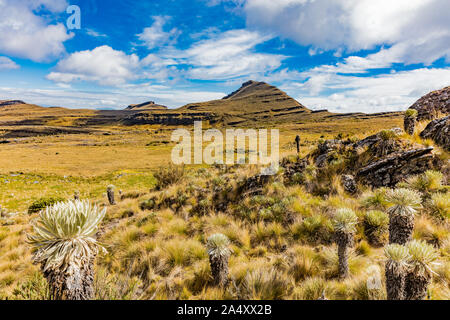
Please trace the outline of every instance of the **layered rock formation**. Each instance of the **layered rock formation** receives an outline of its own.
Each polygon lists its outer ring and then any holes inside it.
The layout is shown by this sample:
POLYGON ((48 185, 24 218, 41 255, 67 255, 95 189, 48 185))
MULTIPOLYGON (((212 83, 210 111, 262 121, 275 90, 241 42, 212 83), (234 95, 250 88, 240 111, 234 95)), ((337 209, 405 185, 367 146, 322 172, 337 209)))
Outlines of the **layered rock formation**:
POLYGON ((425 139, 431 139, 435 141, 439 145, 446 149, 448 151, 450 151, 450 116, 448 116, 443 118, 435 120, 429 123, 425 130, 419 135, 425 139))
POLYGON ((420 174, 431 169, 435 169, 437 162, 433 153, 433 147, 427 147, 404 140, 397 136, 403 132, 399 127, 391 130, 386 130, 357 142, 337 140, 329 140, 320 144, 316 152, 311 155, 317 167, 321 170, 326 170, 327 166, 336 161, 344 161, 346 165, 341 179, 347 192, 352 193, 356 192, 356 186, 352 180, 376 187, 393 187, 400 182, 413 175, 420 174))
POLYGON ((421 98, 409 108, 414 109, 418 111, 417 121, 428 120, 432 120, 437 118, 441 115, 450 115, 450 86, 440 90, 434 91, 428 94, 421 98))

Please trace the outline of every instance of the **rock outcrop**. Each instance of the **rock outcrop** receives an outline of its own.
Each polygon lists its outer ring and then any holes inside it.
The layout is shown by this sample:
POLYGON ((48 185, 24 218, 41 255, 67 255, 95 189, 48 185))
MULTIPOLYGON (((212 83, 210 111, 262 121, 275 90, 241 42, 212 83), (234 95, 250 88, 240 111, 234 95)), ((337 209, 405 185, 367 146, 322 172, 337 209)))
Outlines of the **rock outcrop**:
POLYGON ((444 148, 448 151, 450 151, 450 116, 435 120, 429 123, 425 129, 420 135, 422 138, 434 140, 436 143, 444 148))
POLYGON ((357 187, 356 183, 361 183, 375 187, 393 187, 400 182, 413 175, 420 174, 431 169, 435 169, 439 162, 435 160, 432 147, 426 147, 398 137, 404 132, 399 128, 395 128, 390 130, 385 130, 375 135, 370 136, 357 142, 337 140, 329 140, 319 144, 318 149, 313 153, 310 156, 319 170, 326 170, 330 166, 336 165, 340 166, 341 181, 346 192, 353 193, 357 192, 357 187), (338 165, 341 163, 345 165, 338 165))
POLYGON ((412 175, 420 174, 432 168, 433 168, 433 148, 417 148, 401 152, 397 152, 379 160, 375 161, 357 171, 357 176, 358 180, 375 187, 393 187, 398 183, 402 181, 406 178, 412 175))
POLYGON ((0 107, 15 105, 25 104, 26 103, 20 100, 0 100, 0 107))
POLYGON ((164 125, 173 125, 177 126, 182 125, 193 125, 195 121, 208 121, 213 124, 218 119, 214 114, 205 112, 188 113, 166 112, 154 112, 142 112, 131 115, 124 119, 123 123, 127 125, 139 125, 146 124, 153 125, 157 124, 164 125))
POLYGON ((408 109, 414 109, 418 111, 417 121, 427 120, 431 120, 435 119, 440 115, 450 115, 450 86, 440 90, 434 91, 428 94, 421 98, 408 109))
POLYGON ((131 105, 126 108, 126 110, 136 111, 153 110, 165 110, 169 109, 165 106, 157 104, 153 101, 147 101, 149 102, 140 103, 142 104, 131 105))

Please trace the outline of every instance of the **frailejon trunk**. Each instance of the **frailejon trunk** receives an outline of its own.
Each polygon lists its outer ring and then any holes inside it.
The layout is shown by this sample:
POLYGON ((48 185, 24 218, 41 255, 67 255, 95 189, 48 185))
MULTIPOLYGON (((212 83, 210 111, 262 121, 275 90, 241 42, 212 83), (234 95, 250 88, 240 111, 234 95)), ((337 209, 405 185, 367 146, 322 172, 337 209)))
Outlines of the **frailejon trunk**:
POLYGON ((398 271, 395 265, 395 263, 387 262, 385 270, 386 281, 387 299, 390 300, 404 300, 405 276, 404 272, 398 271))
POLYGON ((406 275, 405 288, 405 300, 422 300, 426 299, 427 295, 427 291, 430 280, 430 278, 424 275, 418 275, 411 271, 406 275))
POLYGON ((116 204, 115 201, 114 190, 112 189, 108 189, 107 192, 107 194, 110 205, 114 205, 116 204))
POLYGON ((338 247, 338 254, 339 262, 338 271, 339 277, 340 279, 344 279, 348 277, 349 273, 348 258, 348 249, 353 243, 353 235, 342 232, 337 232, 335 236, 338 247))
POLYGON ((211 272, 214 280, 214 284, 218 286, 224 287, 227 285, 228 281, 228 256, 216 256, 210 255, 210 260, 211 272))
POLYGON ((45 276, 49 285, 52 298, 56 300, 92 300, 94 297, 94 269, 93 271, 94 263, 94 258, 91 258, 84 263, 80 263, 80 267, 76 266, 68 266, 65 271, 58 270, 52 270, 44 272, 44 276, 45 276))
POLYGON ((415 130, 416 122, 416 118, 414 117, 410 117, 406 116, 404 119, 404 129, 407 134, 412 135, 414 134, 415 130))
POLYGON ((412 240, 412 234, 414 227, 414 214, 406 215, 402 215, 394 214, 390 216, 389 235, 389 244, 397 244, 404 245, 408 242, 412 240))

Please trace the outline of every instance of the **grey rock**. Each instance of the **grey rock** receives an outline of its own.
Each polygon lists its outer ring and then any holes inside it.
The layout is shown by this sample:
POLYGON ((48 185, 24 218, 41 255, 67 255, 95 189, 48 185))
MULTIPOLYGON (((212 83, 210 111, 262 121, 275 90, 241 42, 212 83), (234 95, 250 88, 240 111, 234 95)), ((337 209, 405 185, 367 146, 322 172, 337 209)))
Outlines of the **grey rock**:
POLYGON ((429 123, 425 129, 420 135, 422 138, 434 140, 437 144, 441 146, 450 152, 450 116, 435 120, 429 123))

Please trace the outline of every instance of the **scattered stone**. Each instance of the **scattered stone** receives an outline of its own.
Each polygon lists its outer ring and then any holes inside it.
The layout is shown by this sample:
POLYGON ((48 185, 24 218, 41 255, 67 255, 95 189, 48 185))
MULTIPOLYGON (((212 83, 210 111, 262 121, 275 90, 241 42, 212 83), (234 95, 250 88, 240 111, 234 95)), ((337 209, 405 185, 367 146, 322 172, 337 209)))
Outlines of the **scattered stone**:
POLYGON ((357 192, 357 185, 355 179, 353 175, 342 175, 341 179, 344 189, 347 193, 354 194, 357 192))

